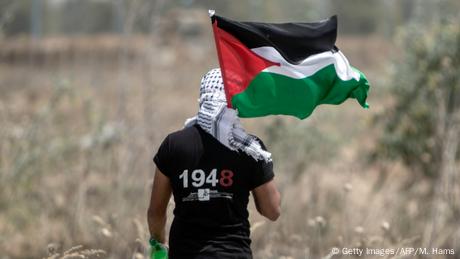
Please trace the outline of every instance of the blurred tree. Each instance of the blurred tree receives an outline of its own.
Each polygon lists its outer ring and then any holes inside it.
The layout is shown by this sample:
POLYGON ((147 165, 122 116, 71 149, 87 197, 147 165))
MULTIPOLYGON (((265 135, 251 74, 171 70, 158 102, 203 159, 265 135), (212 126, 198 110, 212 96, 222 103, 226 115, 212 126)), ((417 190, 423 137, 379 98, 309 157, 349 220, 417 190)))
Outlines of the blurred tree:
POLYGON ((395 71, 392 82, 394 86, 392 91, 394 95, 395 105, 379 116, 378 120, 383 126, 384 132, 374 153, 375 157, 384 157, 392 159, 400 159, 413 171, 420 172, 427 176, 436 177, 441 174, 447 163, 453 164, 459 157, 458 153, 460 129, 460 30, 458 18, 439 17, 440 21, 429 26, 416 22, 405 28, 401 38, 402 59, 395 66, 395 71), (451 156, 455 161, 447 161, 451 156))
MULTIPOLYGON (((3 24, 4 34, 8 36, 31 32, 32 4, 40 2, 43 9, 42 30, 43 34, 78 34, 107 33, 123 33, 126 28, 126 23, 132 24, 132 32, 150 33, 152 25, 153 14, 161 14, 161 18, 168 18, 168 11, 174 9, 201 8, 205 13, 207 9, 214 9, 220 14, 237 20, 270 21, 274 22, 295 21, 308 21, 326 18, 334 14, 338 14, 340 23, 339 30, 341 34, 356 34, 385 33, 388 37, 394 32, 394 28, 410 19, 418 6, 426 6, 427 0, 389 0, 385 1, 375 0, 326 0, 322 1, 304 0, 287 0, 283 1, 267 0, 224 0, 220 1, 200 0, 90 0, 0 0, 0 29, 3 24), (127 21, 131 12, 135 14, 131 21, 127 21)), ((431 5, 427 7, 428 15, 424 18, 437 16, 432 11, 431 5)), ((437 1, 430 4, 437 6, 437 1)))
POLYGON ((34 39, 39 39, 42 35, 43 12, 44 8, 43 7, 43 1, 41 0, 33 0, 31 6, 31 11, 30 9, 31 15, 31 26, 30 24, 31 30, 31 34, 34 39))
POLYGON ((378 0, 350 0, 346 1, 340 0, 330 0, 330 12, 337 14, 340 22, 340 32, 347 34, 366 34, 373 33, 377 31, 381 22, 385 17, 386 13, 382 12, 382 1, 378 0))
POLYGON ((114 9, 111 2, 107 1, 76 0, 68 0, 62 6, 60 13, 60 31, 69 34, 87 34, 105 32, 110 32, 114 30, 112 21, 115 20, 114 15, 114 9))
POLYGON ((460 155, 460 29, 459 1, 454 0, 440 0, 435 2, 427 1, 419 2, 414 11, 414 16, 409 25, 405 27, 400 36, 400 60, 394 64, 394 73, 391 81, 394 105, 376 117, 377 125, 383 130, 373 155, 374 159, 389 159, 395 161, 402 161, 415 175, 407 180, 406 188, 418 182, 418 175, 430 180, 426 194, 419 198, 424 205, 420 214, 427 216, 421 243, 426 247, 460 247, 460 243, 451 230, 453 225, 457 224, 460 213, 460 182, 458 178, 460 155))
POLYGON ((30 32, 31 16, 31 1, 23 0, 15 0, 17 1, 9 0, 0 0, 0 13, 3 21, 4 16, 5 19, 2 30, 5 35, 17 35, 26 33, 30 32))

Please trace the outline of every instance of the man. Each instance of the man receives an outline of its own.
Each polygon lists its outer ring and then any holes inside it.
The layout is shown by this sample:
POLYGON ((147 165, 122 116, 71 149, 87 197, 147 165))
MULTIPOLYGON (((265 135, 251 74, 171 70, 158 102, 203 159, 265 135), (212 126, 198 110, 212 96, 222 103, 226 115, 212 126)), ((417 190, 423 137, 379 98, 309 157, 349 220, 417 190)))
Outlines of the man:
POLYGON ((250 230, 247 207, 251 190, 258 212, 274 222, 280 216, 280 195, 275 185, 271 155, 257 137, 246 134, 240 123, 235 110, 227 108, 227 106, 220 69, 212 69, 201 80, 199 104, 200 108, 197 116, 187 120, 184 129, 170 134, 164 140, 154 158, 157 168, 155 174, 148 215, 149 230, 152 238, 161 243, 166 244, 165 235, 166 209, 172 192, 175 203, 174 216, 169 235, 169 259, 228 258, 253 258, 250 246, 250 230))

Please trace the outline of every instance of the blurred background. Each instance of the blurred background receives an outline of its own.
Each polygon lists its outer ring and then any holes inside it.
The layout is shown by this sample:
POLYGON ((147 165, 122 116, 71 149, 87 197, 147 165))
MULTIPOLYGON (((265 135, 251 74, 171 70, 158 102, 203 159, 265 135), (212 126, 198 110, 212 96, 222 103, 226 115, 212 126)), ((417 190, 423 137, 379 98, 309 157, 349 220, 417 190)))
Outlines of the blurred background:
MULTIPOLYGON (((276 176, 282 195, 282 216, 276 223, 268 222, 257 215, 251 200, 252 246, 255 258, 331 258, 331 247, 395 249, 405 247, 437 248, 440 253, 425 258, 460 258, 460 2, 456 0, 226 0, 221 1, 201 0, 0 0, 0 259, 21 258, 146 258, 148 234, 146 214, 154 170, 152 158, 162 140, 169 132, 182 128, 184 120, 196 113, 200 77, 218 64, 207 9, 215 9, 219 15, 239 20, 274 22, 293 21, 315 21, 338 13, 339 29, 337 45, 353 65, 365 73, 372 85, 369 98, 370 110, 361 109, 354 99, 339 106, 325 105, 318 107, 313 115, 302 121, 284 115, 242 120, 248 131, 261 137, 273 155, 276 176)), ((397 258, 385 255, 365 258, 397 258)), ((332 258, 348 258, 353 256, 336 255, 332 258)))

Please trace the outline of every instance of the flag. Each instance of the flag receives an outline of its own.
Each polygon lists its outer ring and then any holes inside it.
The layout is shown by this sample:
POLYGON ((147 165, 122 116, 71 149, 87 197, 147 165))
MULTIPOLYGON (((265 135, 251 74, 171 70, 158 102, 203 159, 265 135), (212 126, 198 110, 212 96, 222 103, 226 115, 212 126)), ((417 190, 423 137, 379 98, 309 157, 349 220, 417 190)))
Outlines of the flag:
POLYGON ((276 23, 242 22, 235 21, 210 13, 220 67, 222 72, 228 107, 236 109, 240 117, 256 117, 279 114, 290 115, 303 119, 309 116, 319 104, 340 104, 348 98, 355 98, 363 108, 368 108, 366 101, 369 84, 364 74, 351 66, 346 58, 335 45, 337 34, 337 17, 333 16, 326 20, 310 23, 276 23))

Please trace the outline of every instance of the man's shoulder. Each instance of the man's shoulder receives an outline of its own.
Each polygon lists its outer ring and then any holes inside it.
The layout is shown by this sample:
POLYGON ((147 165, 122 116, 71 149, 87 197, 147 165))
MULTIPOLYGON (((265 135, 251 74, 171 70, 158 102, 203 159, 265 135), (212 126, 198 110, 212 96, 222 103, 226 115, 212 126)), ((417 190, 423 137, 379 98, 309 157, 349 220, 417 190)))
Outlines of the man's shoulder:
POLYGON ((197 139, 197 137, 199 134, 195 126, 190 126, 192 127, 188 127, 174 131, 168 134, 169 135, 165 138, 168 138, 170 142, 187 142, 192 141, 197 139))

